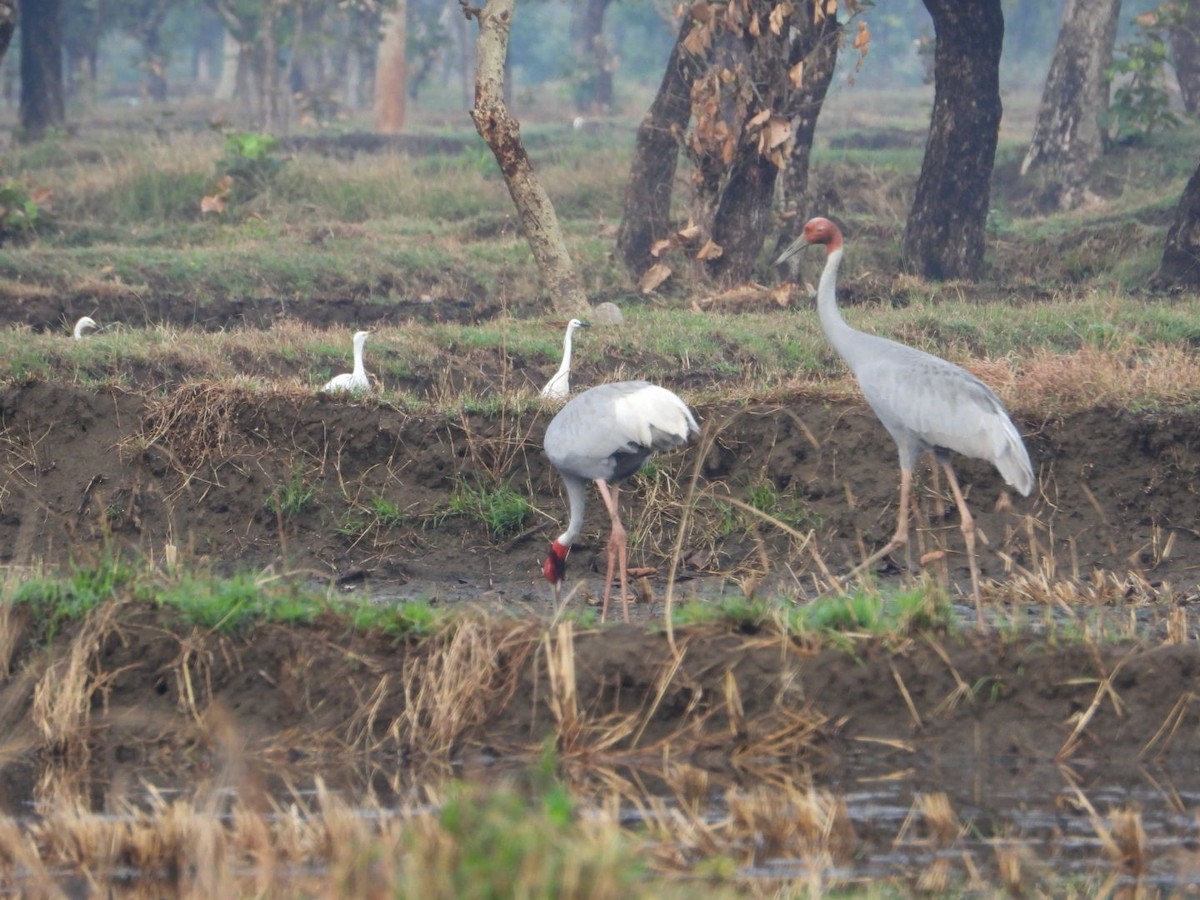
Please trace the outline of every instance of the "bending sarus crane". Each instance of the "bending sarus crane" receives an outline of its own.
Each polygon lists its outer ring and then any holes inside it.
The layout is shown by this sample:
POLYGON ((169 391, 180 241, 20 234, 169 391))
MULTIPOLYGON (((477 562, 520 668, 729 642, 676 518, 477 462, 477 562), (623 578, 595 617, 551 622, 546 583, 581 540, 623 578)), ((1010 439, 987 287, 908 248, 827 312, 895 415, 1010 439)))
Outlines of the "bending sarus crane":
POLYGON ((363 356, 366 339, 369 335, 369 331, 357 331, 353 337, 353 371, 349 373, 342 373, 332 378, 320 389, 324 392, 330 393, 353 392, 370 392, 370 384, 365 369, 363 356))
POLYGON ((589 327, 588 323, 577 318, 572 318, 567 325, 563 345, 563 356, 559 369, 549 380, 540 392, 541 398, 557 401, 565 401, 570 393, 570 386, 569 382, 572 350, 572 334, 576 329, 589 327))
POLYGON ((802 236, 785 249, 775 263, 782 263, 808 244, 825 244, 828 257, 818 287, 817 306, 824 334, 854 374, 867 401, 897 445, 901 475, 897 529, 888 544, 856 568, 866 568, 908 542, 907 520, 913 468, 925 452, 932 452, 945 471, 959 512, 967 552, 978 622, 983 625, 979 573, 975 552, 975 525, 956 478, 948 451, 992 462, 1008 484, 1027 497, 1034 487, 1034 475, 1026 447, 1000 400, 987 385, 962 368, 933 355, 881 337, 857 331, 845 323, 836 306, 836 279, 843 252, 842 236, 836 225, 820 216, 806 223, 802 236))
POLYGON ((582 531, 587 481, 594 481, 608 511, 612 526, 607 548, 607 564, 601 621, 605 621, 611 593, 614 562, 619 562, 619 578, 625 621, 629 621, 627 586, 627 535, 618 513, 619 482, 635 474, 652 453, 682 446, 700 430, 688 406, 670 390, 642 381, 626 381, 601 385, 590 389, 570 400, 548 425, 544 441, 545 453, 564 481, 571 514, 566 530, 550 544, 550 552, 542 567, 558 598, 565 574, 566 556, 582 531))

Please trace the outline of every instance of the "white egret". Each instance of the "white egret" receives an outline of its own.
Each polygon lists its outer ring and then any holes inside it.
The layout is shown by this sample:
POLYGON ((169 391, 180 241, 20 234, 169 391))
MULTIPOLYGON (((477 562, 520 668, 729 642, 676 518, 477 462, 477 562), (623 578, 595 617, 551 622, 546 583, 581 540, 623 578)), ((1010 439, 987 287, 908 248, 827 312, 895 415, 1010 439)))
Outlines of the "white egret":
POLYGON ((567 325, 563 345, 563 357, 559 368, 543 388, 540 394, 542 398, 558 401, 565 401, 570 394, 570 386, 569 382, 572 351, 572 336, 575 329, 589 327, 588 323, 577 318, 572 318, 567 325))
POLYGON ((82 316, 75 324, 73 331, 73 336, 75 340, 81 340, 84 336, 86 330, 98 330, 100 326, 90 316, 82 316))
POLYGON ((370 391, 370 384, 364 367, 363 354, 366 340, 369 335, 369 331, 357 331, 353 337, 353 371, 349 373, 342 373, 332 378, 320 389, 324 392, 335 393, 347 392, 364 393, 370 391))

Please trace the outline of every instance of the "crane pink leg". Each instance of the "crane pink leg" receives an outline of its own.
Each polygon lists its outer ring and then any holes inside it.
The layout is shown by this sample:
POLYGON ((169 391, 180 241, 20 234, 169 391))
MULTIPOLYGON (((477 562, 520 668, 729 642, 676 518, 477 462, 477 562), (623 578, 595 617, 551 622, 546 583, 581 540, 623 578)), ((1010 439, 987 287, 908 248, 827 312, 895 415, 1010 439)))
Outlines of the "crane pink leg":
POLYGON ((601 622, 605 622, 612 589, 612 572, 615 560, 618 564, 619 581, 625 621, 630 622, 627 585, 627 533, 619 517, 618 507, 619 501, 619 486, 610 485, 603 479, 597 479, 595 483, 609 513, 612 527, 607 548, 607 560, 604 593, 601 616, 601 622))
POLYGON ((979 569, 976 556, 976 528, 974 519, 968 508, 952 466, 948 461, 941 463, 946 472, 949 482, 960 516, 960 525, 965 541, 977 615, 977 626, 980 631, 984 630, 985 625, 982 609, 979 569))
POLYGON ((868 568, 900 547, 906 545, 908 538, 908 519, 912 477, 911 471, 901 468, 899 507, 897 517, 897 528, 890 541, 886 545, 857 566, 850 572, 854 574, 868 568))

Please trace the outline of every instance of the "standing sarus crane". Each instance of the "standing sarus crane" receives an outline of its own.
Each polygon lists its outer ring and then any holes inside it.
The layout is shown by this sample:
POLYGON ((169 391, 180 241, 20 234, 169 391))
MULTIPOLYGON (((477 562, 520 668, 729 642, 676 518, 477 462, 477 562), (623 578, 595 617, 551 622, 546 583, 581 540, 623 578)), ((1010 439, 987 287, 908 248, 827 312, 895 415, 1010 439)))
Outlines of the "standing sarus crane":
POLYGON ((545 453, 564 481, 571 515, 566 530, 552 542, 542 572, 559 596, 565 574, 566 556, 583 528, 587 481, 594 481, 611 519, 601 620, 605 621, 611 593, 614 562, 619 562, 619 578, 625 621, 629 621, 627 586, 627 535, 618 513, 619 482, 635 474, 651 454, 683 446, 700 428, 686 404, 671 391, 644 381, 629 381, 604 384, 590 389, 570 400, 548 425, 544 441, 545 453))
POLYGON ((589 327, 588 323, 577 318, 572 318, 567 325, 563 345, 563 356, 559 369, 549 380, 540 392, 541 398, 557 401, 565 401, 571 392, 569 383, 572 352, 572 335, 576 329, 589 327))
POLYGON ((828 255, 818 288, 817 305, 821 325, 826 337, 854 374, 867 401, 897 445, 901 475, 897 528, 889 543, 857 567, 865 568, 904 545, 908 538, 907 520, 913 468, 924 454, 931 451, 945 470, 959 514, 967 551, 978 623, 983 624, 978 565, 975 552, 975 526, 950 460, 949 451, 992 462, 1008 484, 1027 497, 1034 487, 1034 473, 1024 442, 999 399, 987 385, 962 368, 933 355, 881 337, 857 331, 844 322, 836 305, 836 280, 843 253, 842 234, 830 220, 817 217, 807 222, 801 236, 784 250, 775 263, 782 263, 808 244, 824 244, 828 255))

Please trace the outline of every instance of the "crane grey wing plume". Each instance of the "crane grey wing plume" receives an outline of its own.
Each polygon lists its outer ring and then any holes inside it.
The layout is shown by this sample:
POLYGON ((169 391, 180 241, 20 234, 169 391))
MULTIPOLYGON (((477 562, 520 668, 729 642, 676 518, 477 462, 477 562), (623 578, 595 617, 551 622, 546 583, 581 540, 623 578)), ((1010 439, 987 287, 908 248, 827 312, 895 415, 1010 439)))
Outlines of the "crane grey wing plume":
POLYGON ((866 400, 897 443, 902 465, 912 468, 925 450, 951 451, 993 463, 1007 483, 1026 497, 1033 489, 1034 473, 1025 445, 998 396, 985 383, 961 367, 920 350, 885 339, 878 339, 872 359, 859 365, 856 374, 866 400))
POLYGON ((544 445, 547 455, 559 472, 591 480, 619 481, 635 473, 651 453, 669 450, 686 443, 700 429, 688 407, 672 392, 644 381, 631 381, 601 385, 578 395, 554 418, 547 429, 544 445))

